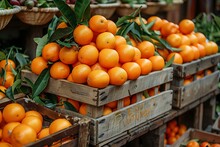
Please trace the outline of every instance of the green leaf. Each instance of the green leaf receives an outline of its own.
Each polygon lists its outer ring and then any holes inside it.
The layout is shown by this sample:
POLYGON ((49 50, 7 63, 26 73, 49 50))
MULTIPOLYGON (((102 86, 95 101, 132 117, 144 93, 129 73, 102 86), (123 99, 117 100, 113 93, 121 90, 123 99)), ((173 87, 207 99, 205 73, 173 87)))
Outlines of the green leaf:
POLYGON ((10 87, 6 89, 8 90, 5 91, 5 94, 10 100, 15 101, 13 89, 12 91, 12 87, 10 87))
POLYGON ((147 91, 145 90, 143 93, 144 97, 146 98, 150 97, 147 91))
POLYGON ((62 15, 68 22, 72 28, 75 28, 77 25, 77 21, 75 20, 77 20, 75 12, 63 1, 61 0, 54 0, 55 5, 57 6, 60 11, 62 15))
POLYGON ((70 103, 67 101, 62 102, 64 103, 64 105, 65 109, 70 110, 76 112, 77 112, 76 108, 70 103))
POLYGON ((216 105, 216 112, 219 113, 220 113, 220 105, 216 105))
POLYGON ((11 8, 12 8, 12 5, 7 1, 9 0, 1 0, 0 3, 0 8, 6 9, 11 8))
POLYGON ((171 66, 174 60, 175 56, 175 55, 171 57, 171 58, 166 64, 164 68, 166 68, 170 66, 170 64, 171 66))
POLYGON ((143 29, 146 34, 147 32, 147 35, 151 35, 151 32, 148 30, 154 25, 155 21, 153 21, 147 24, 144 24, 143 20, 141 18, 140 20, 142 29, 143 29))
POLYGON ((59 40, 57 40, 57 43, 63 46, 67 46, 65 47, 70 48, 73 46, 77 46, 79 45, 74 42, 63 42, 59 40))
POLYGON ((23 67, 28 64, 26 59, 23 55, 23 54, 20 53, 16 53, 15 57, 16 59, 19 63, 21 67, 23 67))
POLYGON ((56 104, 52 103, 48 103, 44 104, 44 106, 50 109, 54 109, 56 106, 56 104))
POLYGON ((131 31, 131 29, 135 28, 134 27, 134 22, 131 22, 127 24, 123 27, 121 27, 117 33, 117 35, 120 35, 124 37, 131 31))
POLYGON ((30 86, 32 90, 33 89, 34 83, 29 79, 25 77, 24 76, 24 80, 29 86, 29 88, 30 86))
POLYGON ((57 95, 49 93, 45 93, 46 98, 45 102, 46 100, 46 103, 50 103, 57 104, 58 100, 57 95))
POLYGON ((2 60, 6 58, 6 56, 4 52, 0 51, 0 60, 2 60))
POLYGON ((59 20, 57 16, 54 16, 50 23, 48 27, 48 32, 47 30, 48 34, 48 38, 51 38, 52 35, 56 29, 57 25, 59 20))
POLYGON ((74 7, 74 11, 76 16, 77 24, 79 24, 83 19, 84 21, 84 15, 87 20, 85 21, 88 21, 88 19, 90 16, 90 0, 77 0, 74 7))
POLYGON ((119 18, 116 23, 117 27, 119 27, 125 24, 126 22, 127 24, 130 20, 136 18, 132 16, 122 16, 124 17, 119 18))
MULTIPOLYGON (((44 46, 48 43, 48 34, 44 35, 42 38, 38 38, 37 41, 39 41, 38 46, 37 44, 36 55, 37 57, 41 55, 42 54, 42 50, 44 46)), ((35 39, 34 40, 35 42, 35 39)))
POLYGON ((45 105, 45 103, 41 100, 39 96, 34 96, 36 97, 33 97, 34 102, 36 102, 36 103, 41 105, 45 105))
POLYGON ((45 68, 47 69, 44 69, 38 77, 33 86, 32 96, 33 98, 37 96, 41 93, 42 93, 44 89, 45 89, 48 84, 50 77, 49 68, 45 68))
POLYGON ((139 13, 140 15, 141 7, 141 6, 132 13, 131 12, 130 16, 136 17, 139 13))
POLYGON ((68 28, 62 28, 55 30, 55 31, 49 39, 49 42, 52 42, 60 39, 72 33, 73 31, 74 30, 70 27, 66 27, 68 28))

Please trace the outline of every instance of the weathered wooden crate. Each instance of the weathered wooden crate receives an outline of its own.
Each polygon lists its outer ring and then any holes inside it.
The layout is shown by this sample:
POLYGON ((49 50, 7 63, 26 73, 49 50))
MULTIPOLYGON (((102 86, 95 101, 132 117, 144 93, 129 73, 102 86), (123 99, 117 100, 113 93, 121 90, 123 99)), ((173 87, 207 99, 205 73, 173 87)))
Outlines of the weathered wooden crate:
MULTIPOLYGON (((142 92, 147 89, 161 85, 165 85, 163 86, 167 89, 170 89, 170 82, 172 81, 173 77, 173 67, 168 67, 170 68, 166 68, 161 71, 156 71, 149 74, 145 76, 141 76, 136 80, 129 80, 121 86, 113 86, 111 85, 103 89, 94 88, 86 85, 73 83, 66 80, 56 80, 51 78, 47 87, 44 92, 50 93, 69 98, 88 104, 87 107, 87 116, 89 116, 95 118, 101 117, 103 113, 103 109, 105 104, 118 100, 118 109, 123 107, 123 98, 142 92)), ((38 76, 29 71, 23 69, 22 74, 22 78, 27 78, 35 82, 38 76)), ((140 99, 141 101, 141 96, 137 96, 138 101, 140 99)))
POLYGON ((174 75, 171 87, 172 87, 174 95, 173 96, 173 107, 177 108, 181 108, 204 96, 211 92, 215 91, 217 88, 218 81, 219 77, 219 72, 217 69, 217 65, 219 61, 220 57, 220 54, 216 54, 214 55, 208 56, 192 62, 183 64, 182 65, 178 64, 174 64, 172 65, 174 69, 174 75), (192 76, 193 80, 190 84, 184 85, 184 81, 188 76, 192 76), (204 71, 204 77, 200 79, 197 79, 197 73, 200 71, 204 71), (213 72, 210 74, 208 74, 208 70, 210 70, 213 72))
MULTIPOLYGON (((78 147, 76 146, 84 147, 88 146, 89 138, 89 124, 90 120, 87 118, 82 118, 75 116, 71 115, 66 115, 64 110, 62 113, 58 113, 52 110, 38 104, 34 103, 31 99, 23 97, 23 94, 19 94, 15 96, 16 100, 16 102, 21 104, 25 109, 26 111, 30 110, 34 110, 40 112, 44 119, 44 126, 48 126, 52 121, 58 118, 65 118, 69 120, 72 124, 72 126, 58 132, 36 141, 25 146, 30 147, 41 147, 45 145, 51 145, 55 142, 64 140, 65 142, 65 138, 69 137, 73 140, 61 146, 66 147, 70 146, 74 147, 78 147)), ((4 99, 0 100, 0 109, 2 109, 8 104, 14 102, 5 97, 4 99)))
POLYGON ((201 141, 206 141, 210 143, 220 143, 220 139, 219 135, 203 131, 195 129, 191 129, 193 128, 189 129, 172 145, 170 146, 173 147, 180 147, 181 145, 182 144, 187 142, 192 139, 199 139, 201 141))
POLYGON ((212 132, 219 134, 220 134, 220 115, 215 121, 212 127, 212 132))

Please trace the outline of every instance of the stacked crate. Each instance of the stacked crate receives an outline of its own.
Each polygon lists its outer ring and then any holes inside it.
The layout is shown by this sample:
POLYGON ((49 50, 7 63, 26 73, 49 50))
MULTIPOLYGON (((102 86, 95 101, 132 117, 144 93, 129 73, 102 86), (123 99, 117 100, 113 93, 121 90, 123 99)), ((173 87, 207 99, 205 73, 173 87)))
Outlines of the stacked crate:
POLYGON ((215 92, 217 88, 217 85, 219 81, 219 72, 217 68, 217 64, 219 63, 220 55, 219 53, 213 55, 207 56, 189 63, 179 64, 173 64, 174 72, 174 78, 172 83, 173 95, 173 106, 176 108, 182 108, 195 101, 203 97, 212 92, 215 92), (187 77, 191 77, 193 79, 191 83, 187 84, 184 85, 184 81, 187 77), (200 78, 198 72, 201 72, 199 71, 203 71, 203 76, 204 77, 200 78), (211 71, 211 74, 208 72, 211 71))
MULTIPOLYGON (((95 88, 85 85, 73 83, 66 80, 56 80, 51 78, 45 92, 50 93, 69 98, 82 102, 87 104, 87 116, 91 119, 90 128, 90 142, 92 145, 96 145, 113 138, 116 136, 128 135, 129 130, 150 120, 159 116, 163 115, 167 112, 172 109, 172 100, 173 92, 170 88, 171 82, 173 79, 173 68, 169 67, 164 69, 160 71, 154 71, 149 74, 144 76, 140 76, 137 80, 129 80, 121 86, 114 86, 110 85, 105 88, 101 89, 95 88), (104 105, 113 101, 117 101, 117 110, 105 116, 103 114, 104 105), (137 98, 137 102, 131 105, 124 107, 123 104, 123 100, 125 97, 134 95, 136 94, 137 98), (155 95, 142 100, 143 92, 154 87, 155 95)), ((25 70, 22 73, 22 78, 25 77, 34 81, 37 79, 37 75, 34 74, 29 71, 25 70)), ((77 115, 83 117, 79 113, 71 112, 71 114, 77 115)))
MULTIPOLYGON (((18 94, 14 97, 16 98, 15 102, 21 104, 25 109, 25 111, 33 110, 39 112, 43 117, 43 127, 48 127, 53 120, 60 118, 65 118, 71 122, 72 126, 45 137, 27 145, 25 146, 30 147, 40 147, 49 145, 58 145, 62 144, 62 146, 70 146, 75 147, 79 146, 84 147, 88 146, 89 134, 89 124, 90 120, 87 118, 81 118, 77 116, 69 115, 67 115, 63 113, 59 113, 47 108, 33 102, 30 98, 26 98, 23 94, 18 94), (63 141, 64 143, 68 137, 69 141, 64 144, 63 141)), ((1 110, 7 105, 14 102, 14 101, 9 100, 8 98, 3 98, 5 99, 0 100, 0 106, 1 110)))

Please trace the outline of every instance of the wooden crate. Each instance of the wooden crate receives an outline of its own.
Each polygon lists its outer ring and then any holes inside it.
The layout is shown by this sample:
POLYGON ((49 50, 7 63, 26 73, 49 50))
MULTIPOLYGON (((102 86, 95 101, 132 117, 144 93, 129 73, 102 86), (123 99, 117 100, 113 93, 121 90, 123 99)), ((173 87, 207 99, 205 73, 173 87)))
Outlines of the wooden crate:
POLYGON ((199 139, 201 141, 206 141, 210 143, 220 143, 220 139, 219 135, 218 135, 211 133, 195 129, 191 129, 193 128, 189 129, 172 145, 169 147, 180 147, 181 145, 182 144, 187 142, 192 139, 199 139))
POLYGON ((219 72, 217 69, 217 65, 219 61, 220 57, 220 54, 216 54, 214 55, 208 56, 192 62, 183 64, 182 65, 178 64, 174 64, 172 65, 174 69, 174 75, 171 87, 172 87, 174 95, 173 96, 173 107, 177 108, 181 108, 204 96, 211 92, 216 91, 218 82, 219 80, 219 72), (184 85, 184 81, 188 76, 192 76, 193 80, 190 84, 184 85), (204 71, 204 77, 200 79, 196 79, 198 75, 196 73, 200 71, 204 71), (212 70, 212 74, 208 74, 208 70, 212 70))
POLYGON ((215 121, 212 127, 212 132, 219 134, 220 134, 220 115, 215 121))
MULTIPOLYGON (((87 116, 94 118, 102 117, 104 105, 110 102, 112 102, 118 100, 118 109, 123 107, 123 98, 136 94, 150 88, 165 84, 165 89, 170 89, 170 82, 172 81, 173 77, 173 67, 168 67, 170 68, 166 68, 161 71, 156 71, 149 74, 145 76, 141 76, 136 80, 130 80, 126 81, 126 83, 121 86, 114 86, 110 85, 103 89, 94 88, 86 85, 73 83, 66 80, 56 80, 51 78, 47 87, 44 92, 50 93, 69 98, 88 104, 87 107, 87 116)), ((38 76, 29 71, 23 69, 22 74, 22 79, 27 78, 35 82, 38 76)), ((141 96, 138 96, 138 99, 141 99, 141 96)))
MULTIPOLYGON (((66 115, 64 110, 63 113, 58 113, 54 111, 43 106, 37 104, 32 101, 31 99, 23 97, 23 94, 19 94, 17 95, 16 96, 16 102, 20 104, 24 107, 26 111, 30 110, 34 110, 40 112, 44 119, 44 123, 43 126, 47 126, 54 120, 58 118, 65 118, 69 120, 72 124, 72 126, 70 127, 53 134, 41 139, 27 145, 25 146, 30 147, 41 147, 45 145, 50 145, 57 141, 62 140, 61 141, 67 137, 71 137, 72 139, 73 140, 61 146, 67 147, 71 145, 71 146, 75 147, 79 146, 81 147, 85 147, 88 145, 89 135, 89 124, 90 120, 87 118, 80 118, 76 116, 71 115, 66 115)), ((0 100, 0 107, 1 111, 7 104, 14 102, 5 97, 4 99, 0 100)))

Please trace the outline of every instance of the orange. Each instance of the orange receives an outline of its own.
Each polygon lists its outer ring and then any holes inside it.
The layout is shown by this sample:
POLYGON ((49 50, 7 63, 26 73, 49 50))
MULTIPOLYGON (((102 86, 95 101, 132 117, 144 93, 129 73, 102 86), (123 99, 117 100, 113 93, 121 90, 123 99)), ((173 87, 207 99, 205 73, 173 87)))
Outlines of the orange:
POLYGON ((182 50, 178 53, 182 56, 184 64, 186 62, 191 62, 194 58, 194 54, 192 53, 194 53, 192 48, 190 46, 186 45, 181 45, 179 48, 182 50))
POLYGON ((110 84, 115 85, 122 85, 127 81, 127 77, 128 79, 127 73, 123 68, 119 67, 116 67, 112 68, 108 70, 108 74, 110 78, 110 84))
POLYGON ((141 59, 141 53, 139 49, 135 47, 133 47, 135 52, 135 53, 134 57, 132 61, 136 61, 140 59, 141 59))
POLYGON ((137 47, 137 42, 132 38, 130 38, 131 45, 134 47, 137 47))
POLYGON ((162 56, 166 61, 169 54, 169 51, 166 49, 158 49, 157 51, 161 57, 162 56))
POLYGON ((136 61, 136 63, 138 63, 141 68, 141 75, 145 75, 150 73, 152 70, 152 64, 150 60, 148 59, 142 58, 136 61))
POLYGON ((210 40, 209 42, 205 42, 201 44, 204 45, 206 53, 206 56, 211 55, 213 52, 213 48, 211 42, 210 44, 210 40))
POLYGON ((96 47, 100 50, 104 49, 105 48, 114 49, 115 47, 115 36, 110 32, 105 32, 101 33, 97 36, 96 41, 96 47))
POLYGON ((117 101, 113 101, 113 102, 108 103, 104 106, 106 106, 112 109, 116 109, 117 107, 117 101))
POLYGON ((99 15, 95 15, 91 17, 89 21, 89 27, 95 32, 100 32, 98 33, 105 32, 108 28, 108 23, 107 19, 103 16, 99 15))
POLYGON ((208 42, 211 44, 212 48, 212 54, 214 54, 218 53, 218 46, 215 42, 211 41, 208 42))
POLYGON ((91 66, 91 70, 95 70, 99 69, 103 70, 107 72, 107 69, 103 67, 97 62, 96 64, 95 62, 95 64, 91 66))
POLYGON ((178 28, 179 30, 178 26, 177 26, 173 23, 171 22, 167 22, 169 23, 164 23, 161 28, 161 35, 164 37, 169 36, 167 35, 178 33, 178 28))
POLYGON ((123 98, 123 106, 125 107, 130 105, 131 101, 130 100, 130 96, 126 96, 128 97, 123 98))
POLYGON ((126 62, 128 63, 124 63, 122 66, 122 67, 127 73, 129 81, 130 80, 134 80, 138 78, 141 74, 141 69, 140 65, 135 62, 126 62))
POLYGON ((176 125, 173 129, 172 127, 172 130, 175 134, 178 133, 179 129, 180 128, 176 125))
POLYGON ((206 56, 206 51, 204 45, 197 43, 199 44, 193 45, 197 47, 199 51, 200 57, 201 58, 205 56, 206 56))
POLYGON ((104 88, 108 86, 110 81, 110 77, 109 77, 108 73, 102 70, 94 70, 90 72, 87 79, 87 84, 92 87, 99 88, 104 88))
POLYGON ((79 50, 78 57, 79 62, 86 64, 90 66, 95 64, 98 60, 99 52, 97 48, 91 45, 86 45, 84 46, 79 50))
POLYGON ((72 75, 71 74, 67 77, 67 81, 72 82, 73 82, 72 75))
POLYGON ((79 113, 83 115, 86 115, 87 113, 87 104, 83 103, 80 107, 79 109, 79 113))
POLYGON ((36 74, 39 75, 44 69, 48 68, 47 61, 42 57, 37 57, 33 59, 31 63, 31 71, 36 74))
POLYGON ((165 65, 165 61, 164 61, 163 57, 159 56, 153 56, 148 59, 151 61, 152 65, 152 71, 156 71, 161 70, 163 69, 165 65))
POLYGON ((12 145, 6 142, 0 142, 0 146, 3 147, 12 147, 12 145))
POLYGON ((64 118, 59 118, 57 119, 56 119, 50 124, 49 129, 49 133, 52 134, 62 130, 71 126, 73 125, 66 119, 64 118))
POLYGON ((42 56, 45 60, 53 62, 55 62, 59 60, 59 53, 61 48, 60 45, 54 42, 52 42, 47 44, 43 47, 42 52, 42 56))
POLYGON ((49 132, 49 128, 48 127, 43 129, 38 133, 38 134, 37 138, 40 139, 41 139, 50 135, 49 132))
POLYGON ((20 147, 24 146, 32 142, 36 141, 37 137, 37 135, 35 131, 29 126, 24 124, 20 124, 14 128, 11 134, 11 143, 13 146, 20 147))
POLYGON ((200 145, 200 147, 211 147, 211 146, 208 142, 204 141, 206 142, 202 142, 200 145))
POLYGON ((3 120, 2 111, 0 111, 0 124, 3 120))
POLYGON ((3 110, 3 119, 6 120, 4 121, 8 123, 11 122, 20 122, 25 116, 25 111, 24 107, 20 104, 16 103, 11 103, 7 105, 6 105, 3 110))
POLYGON ((9 122, 11 123, 7 123, 3 128, 2 132, 2 136, 3 140, 10 143, 12 130, 21 123, 17 122, 9 122))
POLYGON ((155 51, 155 47, 154 46, 151 42, 147 41, 143 41, 140 43, 138 43, 137 47, 141 52, 141 58, 149 58, 154 55, 155 51))
POLYGON ((167 143, 171 145, 171 144, 175 143, 177 139, 176 138, 174 135, 173 137, 169 137, 167 141, 167 143))
POLYGON ((3 87, 8 88, 12 86, 14 82, 14 76, 12 72, 6 72, 5 80, 4 77, 0 77, 0 85, 5 86, 3 87))
POLYGON ((99 59, 99 64, 103 67, 108 69, 111 68, 115 67, 119 62, 119 55, 117 51, 113 49, 109 49, 105 48, 107 49, 102 49, 99 53, 99 57, 98 61, 99 59))
POLYGON ((188 142, 186 146, 187 147, 200 147, 198 142, 192 140, 188 142))
POLYGON ((111 20, 107 20, 107 22, 108 26, 106 31, 109 32, 110 32, 114 35, 115 35, 117 31, 117 27, 115 23, 111 20))
POLYGON ((181 33, 185 34, 189 34, 194 31, 195 26, 193 22, 194 21, 192 21, 188 19, 184 19, 180 21, 179 25, 179 29, 181 33))
POLYGON ((173 63, 180 64, 184 63, 183 62, 182 56, 178 53, 174 52, 173 52, 169 54, 167 58, 167 61, 171 60, 171 59, 174 55, 174 58, 173 63))
POLYGON ((108 115, 108 114, 112 113, 112 109, 110 107, 104 106, 103 115, 104 116, 108 115))
POLYGON ((190 38, 185 35, 180 35, 181 37, 181 45, 190 45, 191 43, 190 39, 188 39, 190 38))
POLYGON ((192 45, 197 44, 198 43, 198 39, 194 33, 191 33, 186 36, 190 39, 191 46, 192 45))
POLYGON ((72 81, 76 83, 80 83, 82 84, 87 82, 87 78, 89 74, 92 70, 91 69, 88 65, 84 64, 80 64, 80 65, 75 66, 72 71, 71 73, 72 79, 72 81))
POLYGON ((120 63, 124 63, 129 62, 133 60, 135 55, 135 51, 133 46, 126 44, 121 44, 123 45, 119 45, 116 49, 117 53, 118 51, 119 57, 119 61, 120 63))
POLYGON ((196 32, 195 35, 197 37, 198 41, 198 43, 201 43, 206 42, 206 38, 204 34, 200 32, 196 32))
POLYGON ((211 147, 220 147, 220 144, 212 144, 211 147))
POLYGON ((191 47, 193 51, 194 56, 194 60, 196 60, 200 58, 200 53, 199 49, 195 46, 191 46, 191 47))
POLYGON ((154 25, 150 28, 153 30, 160 30, 160 28, 161 28, 163 23, 161 19, 162 18, 160 18, 157 16, 152 16, 148 18, 147 21, 149 23, 153 21, 154 21, 154 25))
POLYGON ((66 23, 67 22, 62 22, 58 24, 56 29, 63 28, 64 28, 68 27, 66 23))
POLYGON ((1 68, 7 70, 5 71, 10 71, 8 72, 13 71, 11 70, 16 68, 16 65, 14 61, 10 59, 7 60, 3 59, 5 60, 1 60, 0 63, 0 70, 1 72, 1 68))
POLYGON ((67 99, 67 100, 71 105, 72 103, 73 108, 74 107, 78 112, 79 110, 80 105, 78 101, 71 99, 67 99))
POLYGON ((181 41, 182 37, 178 34, 172 34, 168 35, 166 39, 169 44, 173 47, 179 47, 181 45, 181 41))
POLYGON ((185 86, 191 83, 191 80, 187 79, 184 79, 183 86, 185 86))
POLYGON ((117 35, 115 35, 115 47, 116 49, 119 45, 126 44, 127 44, 126 40, 123 36, 117 35))
POLYGON ((26 111, 25 116, 25 117, 32 116, 38 117, 41 121, 42 123, 43 121, 43 117, 38 111, 32 110, 28 110, 30 111, 26 111))
POLYGON ((40 120, 41 119, 35 116, 28 116, 24 118, 21 123, 24 124, 28 125, 29 126, 35 130, 37 134, 39 131, 40 133, 40 131, 42 128, 42 121, 40 120))
POLYGON ((1 89, 0 94, 0 99, 5 98, 3 97, 7 97, 5 95, 6 87, 2 86, 0 86, 0 91, 1 89))
POLYGON ((92 40, 94 35, 93 32, 88 26, 84 25, 79 25, 74 29, 73 34, 73 35, 75 42, 79 44, 80 45, 85 45, 89 44, 92 40))
POLYGON ((59 58, 63 63, 68 64, 73 64, 77 62, 78 58, 78 51, 76 47, 77 46, 73 46, 70 48, 68 48, 64 46, 63 49, 62 47, 59 53, 59 58))
POLYGON ((52 78, 57 79, 65 79, 69 76, 70 72, 70 67, 62 62, 59 62, 61 61, 55 63, 51 66, 50 70, 50 74, 52 78))
POLYGON ((147 90, 148 94, 150 97, 155 95, 155 88, 151 88, 147 90))

